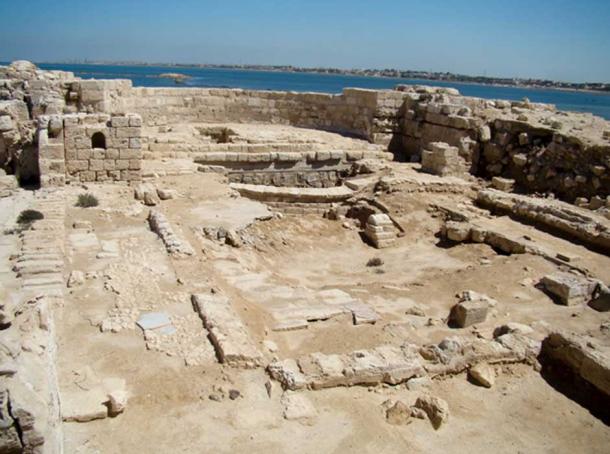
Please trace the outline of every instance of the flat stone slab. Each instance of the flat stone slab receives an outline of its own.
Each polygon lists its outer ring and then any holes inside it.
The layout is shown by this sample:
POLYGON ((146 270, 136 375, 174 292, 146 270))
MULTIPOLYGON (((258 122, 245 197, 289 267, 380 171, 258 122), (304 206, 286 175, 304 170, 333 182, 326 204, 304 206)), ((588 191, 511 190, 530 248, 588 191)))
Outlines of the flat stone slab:
POLYGON ((252 368, 262 365, 263 357, 251 339, 246 328, 238 315, 233 309, 229 300, 224 296, 213 294, 194 294, 192 298, 193 305, 203 321, 205 327, 210 334, 210 338, 216 350, 219 361, 234 366, 252 368))
POLYGON ((141 329, 146 330, 157 330, 161 328, 171 327, 171 321, 167 313, 161 312, 153 312, 151 313, 147 313, 140 316, 136 323, 141 329))
POLYGON ((265 219, 271 217, 272 215, 267 206, 262 203, 244 198, 237 198, 226 201, 222 200, 198 203, 191 211, 200 221, 202 226, 214 228, 223 228, 229 230, 239 231, 244 229, 259 219, 265 219))
POLYGON ((61 410, 63 420, 67 422, 87 422, 99 419, 105 419, 108 415, 108 409, 104 403, 108 400, 105 392, 100 387, 92 390, 86 390, 75 392, 61 393, 61 410))
POLYGON ((231 188, 235 189, 243 196, 257 200, 280 202, 320 203, 340 202, 353 196, 354 192, 346 186, 341 186, 325 188, 311 188, 281 187, 235 183, 231 183, 231 188))

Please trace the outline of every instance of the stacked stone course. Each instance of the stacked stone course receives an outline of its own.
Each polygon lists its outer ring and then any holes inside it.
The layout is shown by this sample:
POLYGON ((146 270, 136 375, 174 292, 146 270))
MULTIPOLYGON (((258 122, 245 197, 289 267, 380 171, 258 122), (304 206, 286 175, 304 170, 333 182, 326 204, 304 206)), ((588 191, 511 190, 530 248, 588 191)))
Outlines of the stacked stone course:
POLYGON ((76 114, 55 118, 40 117, 39 122, 38 138, 41 181, 42 186, 62 184, 66 179, 84 182, 101 181, 141 181, 141 119, 138 115, 114 116, 103 114, 76 114), (103 134, 106 148, 93 148, 92 138, 95 133, 103 134))

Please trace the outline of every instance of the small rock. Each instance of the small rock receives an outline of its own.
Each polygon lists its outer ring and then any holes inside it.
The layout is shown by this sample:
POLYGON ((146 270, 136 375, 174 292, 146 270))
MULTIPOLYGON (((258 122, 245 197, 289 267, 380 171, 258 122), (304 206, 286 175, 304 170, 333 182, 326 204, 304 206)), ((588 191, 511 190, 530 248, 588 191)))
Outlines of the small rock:
POLYGON ((406 404, 401 401, 397 401, 394 405, 386 410, 386 420, 389 424, 396 425, 407 425, 411 416, 411 410, 406 404))
POLYGON ((216 393, 211 393, 208 397, 209 399, 213 401, 220 402, 222 401, 222 397, 220 394, 216 393))
POLYGON ((484 363, 479 363, 469 369, 468 374, 469 378, 476 383, 486 388, 490 388, 494 385, 495 381, 495 372, 493 368, 488 364, 484 363))
POLYGON ((108 393, 109 404, 108 408, 110 416, 115 416, 121 413, 123 413, 127 405, 128 399, 128 394, 127 390, 123 389, 116 389, 108 393))
POLYGON ((157 189, 157 193, 158 197, 162 200, 168 200, 177 198, 177 191, 172 189, 157 189))
POLYGON ((438 430, 442 425, 448 421, 449 415, 449 408, 447 402, 437 397, 426 395, 418 398, 415 404, 415 408, 419 408, 425 412, 435 429, 438 430))
POLYGON ((230 391, 229 389, 229 396, 230 400, 235 400, 241 396, 241 392, 235 389, 231 389, 230 391))
POLYGON ((265 382, 265 386, 267 393, 268 397, 271 398, 272 396, 272 392, 273 386, 272 382, 268 380, 268 381, 265 382))

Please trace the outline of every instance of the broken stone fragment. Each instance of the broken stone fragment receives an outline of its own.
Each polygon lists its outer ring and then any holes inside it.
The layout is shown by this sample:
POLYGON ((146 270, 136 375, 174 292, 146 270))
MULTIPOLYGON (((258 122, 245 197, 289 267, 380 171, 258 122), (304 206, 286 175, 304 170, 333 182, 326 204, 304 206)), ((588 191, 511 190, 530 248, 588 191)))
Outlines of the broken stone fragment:
POLYGON ((468 374, 469 378, 475 383, 487 388, 491 388, 495 382, 495 372, 492 366, 486 363, 479 363, 469 369, 468 374))
POLYGON ((598 283, 587 278, 569 273, 558 273, 556 274, 544 276, 541 283, 547 292, 554 296, 559 303, 567 306, 585 303, 590 301, 598 283))
POLYGON ((600 283, 597 290, 594 298, 589 302, 589 306, 595 310, 599 312, 606 312, 610 311, 610 288, 600 283))
POLYGON ((134 195, 137 200, 142 201, 145 205, 150 206, 154 206, 161 202, 158 197, 157 192, 153 185, 146 183, 144 183, 137 186, 134 191, 134 195))
POLYGON ((128 399, 128 393, 126 389, 119 388, 113 390, 108 393, 108 412, 110 416, 115 416, 121 413, 123 413, 127 405, 128 399))
POLYGON ((61 408, 63 420, 67 422, 88 422, 93 420, 106 418, 108 414, 108 407, 103 403, 107 401, 107 396, 101 387, 90 390, 84 391, 65 392, 61 393, 61 408))
POLYGON ((177 191, 172 189, 157 189, 157 194, 161 201, 162 200, 168 200, 177 198, 177 191))
POLYGON ((406 425, 411 417, 411 408, 401 401, 397 401, 395 404, 386 410, 386 420, 389 424, 396 425, 406 425))
POLYGON ((426 395, 418 398, 415 404, 415 408, 418 408, 422 410, 426 413, 434 428, 437 430, 448 421, 449 415, 449 408, 447 402, 437 397, 426 395))
POLYGON ((470 239, 471 228, 470 224, 462 222, 458 222, 448 221, 445 226, 445 234, 448 239, 455 242, 464 242, 470 239))
POLYGON ((464 328, 476 324, 484 322, 486 319, 490 302, 495 301, 484 295, 473 292, 466 292, 461 301, 453 307, 449 318, 449 322, 459 328, 464 328))
POLYGON ((492 186, 496 189, 507 192, 512 192, 514 188, 515 182, 513 179, 504 178, 500 177, 493 177, 492 180, 492 186))

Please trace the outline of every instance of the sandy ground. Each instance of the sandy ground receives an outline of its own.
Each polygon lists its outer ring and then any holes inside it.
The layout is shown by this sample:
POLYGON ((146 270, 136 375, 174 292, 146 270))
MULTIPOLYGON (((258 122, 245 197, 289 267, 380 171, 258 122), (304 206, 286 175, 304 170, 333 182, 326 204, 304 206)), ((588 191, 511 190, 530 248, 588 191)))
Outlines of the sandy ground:
MULTIPOLYGON (((146 219, 149 210, 133 199, 131 187, 90 185, 87 190, 99 196, 100 207, 84 209, 71 206, 82 187, 67 188, 67 222, 69 269, 88 273, 85 285, 71 289, 64 307, 58 311, 59 373, 62 392, 78 392, 80 376, 87 375, 124 378, 131 396, 126 411, 117 417, 85 423, 65 423, 66 452, 82 453, 181 452, 582 452, 608 452, 610 430, 585 409, 554 390, 530 365, 496 366, 497 383, 489 390, 470 383, 464 374, 434 381, 420 390, 409 390, 403 385, 304 391, 318 413, 310 423, 284 420, 280 386, 275 381, 269 397, 264 384, 270 379, 262 369, 244 370, 219 364, 190 302, 190 294, 213 289, 227 295, 265 357, 294 358, 310 352, 339 353, 386 344, 437 342, 450 335, 474 333, 488 337, 495 327, 509 321, 530 324, 542 336, 552 327, 563 327, 600 336, 599 326, 610 318, 587 307, 561 307, 533 285, 558 266, 534 255, 499 255, 487 245, 470 244, 447 247, 439 243, 440 220, 427 210, 429 203, 440 200, 467 201, 466 195, 392 193, 381 197, 408 232, 391 248, 379 251, 364 243, 356 230, 313 214, 253 221, 265 208, 235 196, 218 175, 196 174, 156 179, 155 186, 176 188, 181 197, 163 202, 157 208, 166 214, 176 232, 193 246, 197 254, 187 259, 170 258, 158 237, 150 231, 146 219), (318 303, 324 291, 340 291, 372 307, 381 317, 375 325, 354 326, 346 315, 309 323, 308 329, 285 332, 272 331, 277 318, 288 303, 299 310, 318 303), (382 403, 390 398, 410 404, 424 391, 447 400, 451 414, 449 422, 436 432, 427 420, 412 419, 406 427, 387 424, 382 403), (458 292, 475 289, 499 301, 484 324, 457 332, 444 323, 458 292), (166 311, 179 330, 171 339, 148 345, 135 321, 141 312, 166 311), (245 227, 246 245, 235 249, 203 237, 202 227, 224 225, 245 227), (220 388, 240 390, 240 398, 217 401, 208 398, 220 388), (96 258, 108 241, 119 246, 116 257, 96 258), (99 325, 109 318, 124 324, 116 332, 101 332, 99 325), (71 228, 76 221, 90 221, 93 228, 90 233, 71 228), (414 305, 424 310, 425 318, 406 314, 414 305), (382 257, 382 267, 366 267, 368 259, 382 257), (276 342, 278 350, 272 353, 262 344, 263 340, 276 342)), ((606 282, 610 281, 610 258, 537 231, 531 234, 539 244, 578 255, 578 262, 606 282)), ((498 221, 506 229, 531 229, 503 218, 498 221)))

